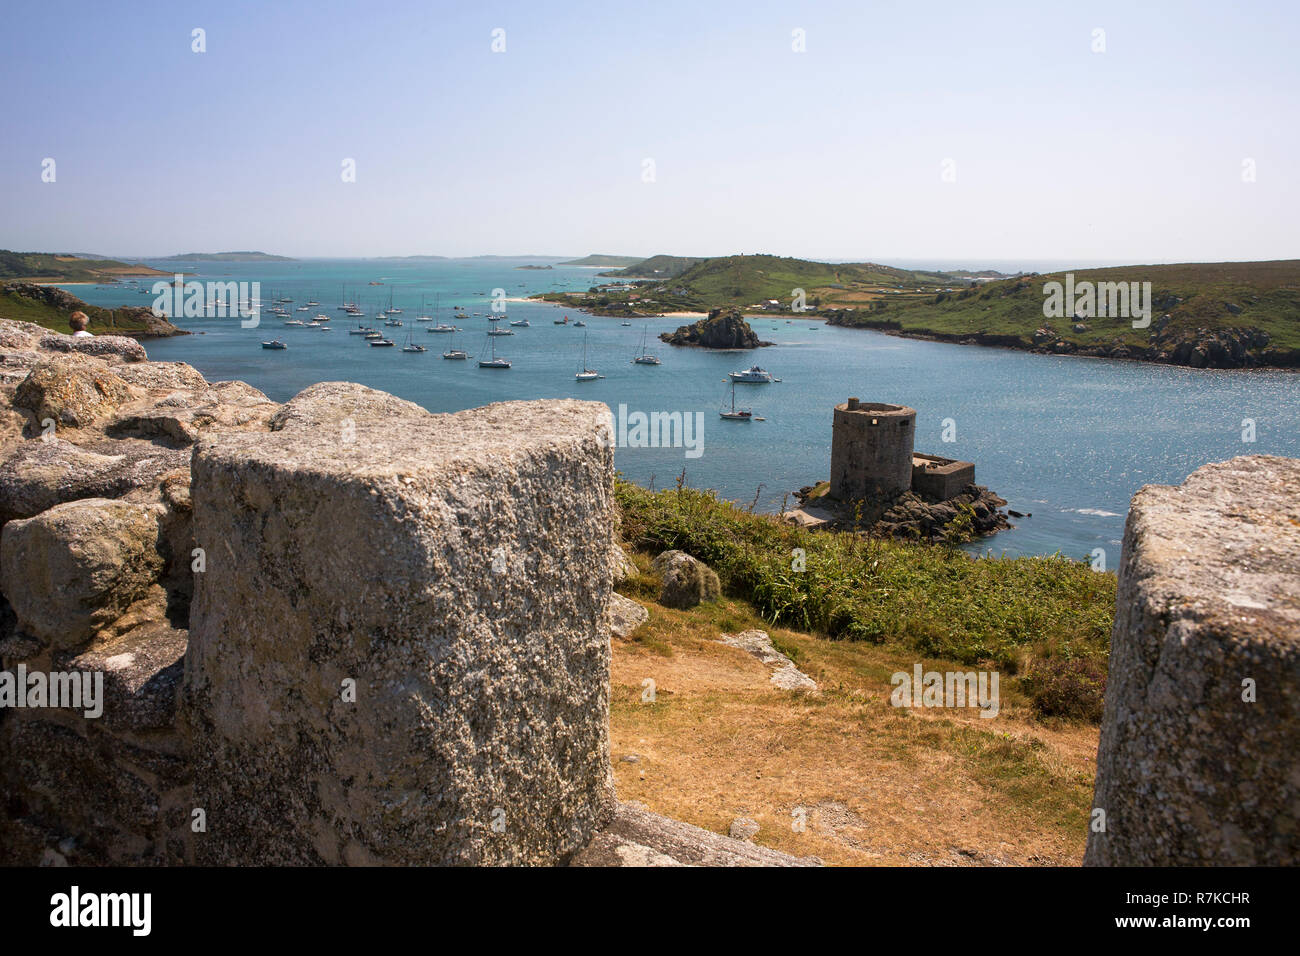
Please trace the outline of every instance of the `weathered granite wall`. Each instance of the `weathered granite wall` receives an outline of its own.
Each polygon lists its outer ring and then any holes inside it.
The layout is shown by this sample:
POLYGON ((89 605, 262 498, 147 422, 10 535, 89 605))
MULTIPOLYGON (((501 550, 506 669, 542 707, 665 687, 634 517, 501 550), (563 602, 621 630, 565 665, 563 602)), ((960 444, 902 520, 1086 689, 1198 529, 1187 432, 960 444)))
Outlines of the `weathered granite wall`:
POLYGON ((1091 865, 1293 865, 1300 862, 1300 565, 1300 460, 1252 455, 1204 466, 1179 486, 1148 486, 1135 495, 1126 525, 1097 772, 1093 820, 1084 862, 1091 865))
POLYGON ((611 589, 613 451, 597 439, 608 409, 591 401, 512 402, 445 416, 354 384, 328 383, 306 389, 277 413, 271 434, 225 434, 200 442, 194 457, 195 540, 209 558, 197 582, 186 674, 186 701, 193 727, 196 804, 206 809, 210 833, 196 845, 201 863, 556 863, 582 848, 614 809, 608 738, 609 630, 605 615, 611 589))

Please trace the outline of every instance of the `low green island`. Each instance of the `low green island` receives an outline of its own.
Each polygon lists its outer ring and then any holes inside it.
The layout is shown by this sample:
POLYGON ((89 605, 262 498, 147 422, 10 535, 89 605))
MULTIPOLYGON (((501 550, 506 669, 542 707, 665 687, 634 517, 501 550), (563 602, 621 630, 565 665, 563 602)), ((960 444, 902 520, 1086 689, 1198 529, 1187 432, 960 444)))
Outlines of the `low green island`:
POLYGON ((990 270, 942 272, 904 269, 871 263, 830 263, 766 255, 737 255, 699 259, 661 255, 598 277, 607 280, 584 291, 547 292, 532 297, 599 315, 631 317, 736 308, 749 313, 825 319, 829 324, 956 343, 1013 348, 1053 354, 1132 359, 1201 368, 1300 368, 1300 260, 1124 266, 1045 274, 1007 275, 990 270), (1137 319, 1132 310, 1102 316, 1100 308, 1047 315, 1051 284, 1139 289, 1148 315, 1137 319))

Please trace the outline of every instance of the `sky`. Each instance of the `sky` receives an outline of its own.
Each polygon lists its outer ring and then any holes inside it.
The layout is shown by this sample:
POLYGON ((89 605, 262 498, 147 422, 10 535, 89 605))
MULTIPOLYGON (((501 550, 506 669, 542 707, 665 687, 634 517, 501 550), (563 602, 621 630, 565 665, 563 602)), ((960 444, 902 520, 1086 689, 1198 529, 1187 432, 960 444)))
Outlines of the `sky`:
POLYGON ((296 257, 512 254, 720 255, 757 252, 840 260, 1160 262, 1295 258, 1300 192, 1300 57, 1294 52, 1300 9, 1296 2, 763 2, 336 2, 6 2, 0 56, 5 105, 0 140, 0 248, 142 256, 252 249, 296 257))

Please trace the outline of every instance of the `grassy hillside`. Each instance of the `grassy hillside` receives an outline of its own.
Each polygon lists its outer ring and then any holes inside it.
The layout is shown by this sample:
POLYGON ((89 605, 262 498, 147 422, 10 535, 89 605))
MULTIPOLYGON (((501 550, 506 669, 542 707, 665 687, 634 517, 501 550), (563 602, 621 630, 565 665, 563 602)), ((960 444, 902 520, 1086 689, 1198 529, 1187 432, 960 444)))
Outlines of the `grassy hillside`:
POLYGON ((964 552, 944 547, 868 539, 860 535, 800 529, 769 516, 751 514, 708 493, 684 488, 654 493, 622 481, 616 488, 626 539, 653 552, 678 547, 717 569, 728 593, 748 600, 771 623, 832 638, 901 646, 924 655, 972 665, 989 665, 1019 676, 1039 713, 1098 718, 1116 593, 1116 576, 1091 570, 1088 564, 1059 557, 973 560, 964 552), (792 569, 794 549, 802 549, 807 558, 803 572, 792 569))
POLYGON ((95 334, 115 334, 141 338, 162 337, 184 333, 165 319, 153 315, 148 308, 133 307, 111 310, 89 305, 71 294, 55 287, 20 283, 0 283, 0 318, 34 323, 62 333, 71 333, 67 318, 75 311, 85 312, 90 320, 88 330, 95 334))
POLYGON ((639 257, 598 254, 592 254, 578 259, 570 260, 558 263, 563 266, 592 266, 618 268, 629 266, 641 261, 639 257))
POLYGON ((879 299, 930 296, 946 288, 954 289, 963 283, 942 273, 915 271, 874 264, 836 264, 767 255, 737 255, 696 260, 685 257, 655 256, 623 271, 605 274, 638 282, 634 292, 596 288, 586 293, 548 293, 536 297, 609 315, 656 314, 673 311, 707 311, 714 308, 749 308, 774 300, 790 310, 795 289, 803 289, 806 308, 855 308, 879 299))
POLYGON ((1131 318, 1044 318, 1044 283, 1065 280, 1064 273, 1009 279, 911 301, 880 301, 832 316, 833 324, 894 329, 903 333, 1051 351, 1139 358, 1198 366, 1300 365, 1300 259, 1269 262, 1211 263, 1120 267, 1074 271, 1075 282, 1152 282, 1152 326, 1134 330, 1131 318), (1230 330, 1256 330, 1264 336, 1230 330))
POLYGON ((0 279, 22 279, 46 281, 83 282, 106 282, 125 276, 144 276, 165 275, 167 274, 140 264, 130 265, 116 260, 90 259, 70 255, 42 253, 24 253, 0 250, 0 279))
POLYGON ((619 278, 640 278, 661 279, 677 277, 695 265, 703 261, 701 258, 664 255, 657 255, 647 259, 641 260, 621 270, 601 274, 605 276, 619 278))

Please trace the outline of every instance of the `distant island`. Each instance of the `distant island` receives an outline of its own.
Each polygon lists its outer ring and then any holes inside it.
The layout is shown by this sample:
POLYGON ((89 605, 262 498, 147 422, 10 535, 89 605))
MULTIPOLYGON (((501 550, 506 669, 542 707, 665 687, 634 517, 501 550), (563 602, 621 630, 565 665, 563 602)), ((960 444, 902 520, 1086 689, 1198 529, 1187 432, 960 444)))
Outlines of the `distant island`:
POLYGON ((165 276, 169 274, 138 263, 128 264, 117 260, 89 258, 80 255, 66 254, 19 252, 0 250, 0 281, 19 280, 49 283, 88 283, 111 282, 123 277, 165 276))
POLYGON ((705 259, 694 257, 684 257, 665 255, 657 255, 647 259, 641 260, 617 271, 601 273, 601 277, 662 279, 677 277, 705 259))
POLYGON ((614 268, 621 268, 633 265, 644 260, 640 257, 597 254, 592 254, 582 258, 560 262, 560 266, 588 266, 614 268))
POLYGON ((233 251, 214 253, 189 253, 165 257, 157 261, 201 261, 224 262, 250 262, 267 261, 282 262, 297 261, 291 257, 279 256, 256 251, 233 251))
POLYGON ((551 265, 541 265, 529 264, 527 265, 521 265, 516 267, 517 269, 530 270, 551 270, 555 267, 551 265))

